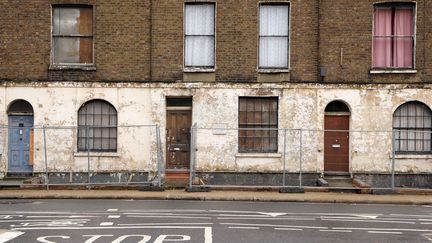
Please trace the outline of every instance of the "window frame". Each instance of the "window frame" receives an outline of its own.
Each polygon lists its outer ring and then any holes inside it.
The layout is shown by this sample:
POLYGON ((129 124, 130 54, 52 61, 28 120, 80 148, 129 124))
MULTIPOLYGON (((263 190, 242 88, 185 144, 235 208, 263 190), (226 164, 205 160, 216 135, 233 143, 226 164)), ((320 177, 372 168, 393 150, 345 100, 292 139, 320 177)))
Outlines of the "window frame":
POLYGON ((432 154, 432 111, 429 106, 422 102, 418 101, 409 101, 399 105, 393 113, 392 120, 392 128, 394 140, 394 146, 395 154, 432 154), (406 116, 396 114, 402 109, 406 106, 408 109, 410 104, 413 104, 415 109, 420 105, 423 109, 423 115, 417 115, 417 110, 415 110, 415 116, 410 116, 409 109, 406 116), (402 120, 405 116, 407 120, 407 123, 410 118, 415 118, 416 126, 414 127, 409 127, 409 125, 402 126, 402 120), (421 142, 422 146, 420 147, 425 148, 425 141, 428 141, 425 137, 429 138, 429 150, 417 150, 417 143, 421 142), (417 139, 417 131, 429 132, 429 136, 425 135, 417 139), (417 118, 423 117, 423 127, 417 127, 417 118), (408 144, 410 140, 414 140, 414 150, 409 150, 409 144, 408 144), (404 140, 407 144, 406 145, 407 150, 401 150, 401 144, 404 140), (409 132, 414 131, 414 139, 409 138, 409 132), (430 123, 425 125, 425 118, 429 117, 430 123), (396 126, 396 120, 394 119, 399 119, 399 126, 396 126), (406 134, 404 138, 400 138, 402 133, 406 134), (429 114, 425 114, 426 111, 429 114))
MULTIPOLYGON (((183 4, 183 71, 186 72, 214 72, 216 69, 216 49, 217 37, 216 28, 217 22, 216 24, 217 16, 217 3, 214 1, 185 1, 183 4), (213 15, 213 28, 214 32, 213 37, 213 66, 187 66, 186 63, 186 10, 186 6, 188 5, 213 5, 214 14, 213 15)), ((212 36, 210 35, 191 35, 194 36, 212 36)))
POLYGON ((95 11, 95 6, 91 4, 52 4, 51 7, 51 52, 50 65, 49 70, 55 70, 72 69, 91 70, 95 70, 95 11), (76 9, 87 8, 91 9, 92 13, 92 35, 54 35, 54 8, 69 8, 76 9), (91 38, 92 42, 91 49, 92 47, 92 63, 56 63, 54 59, 55 53, 54 38, 57 37, 63 37, 61 36, 68 37, 74 37, 91 38))
MULTIPOLYGON (((240 96, 238 99, 238 153, 244 154, 251 153, 277 153, 279 149, 278 147, 279 133, 279 97, 275 96, 240 96), (247 103, 253 101, 255 105, 255 100, 267 100, 269 105, 273 105, 274 101, 277 109, 274 111, 269 110, 269 122, 265 123, 261 122, 260 124, 254 122, 252 123, 241 123, 242 117, 241 112, 257 112, 254 107, 253 111, 247 111, 247 103), (241 139, 244 139, 246 145, 248 139, 252 139, 253 143, 252 148, 248 148, 242 144, 241 139), (271 124, 271 112, 275 113, 276 124, 271 124), (241 111, 241 103, 243 99, 246 103, 246 111, 241 111), (268 131, 268 136, 262 135, 254 136, 257 131, 263 132, 268 131), (247 135, 242 136, 242 131, 246 132, 253 131, 254 133, 252 137, 247 135), (263 146, 264 139, 268 139, 268 145, 267 149, 263 146), (260 139, 259 145, 256 146, 254 143, 256 139, 260 139), (271 144, 272 138, 274 143, 274 148, 271 148, 271 144), (272 132, 275 132, 274 136, 273 137, 272 132), (263 128, 265 129, 258 129, 263 128)), ((263 110, 261 105, 261 115, 263 110)))
POLYGON ((272 2, 264 1, 260 1, 258 2, 257 13, 257 31, 257 71, 260 73, 284 72, 289 72, 289 71, 291 67, 291 31, 291 2, 287 1, 280 1, 272 2), (261 6, 287 6, 288 8, 288 35, 287 42, 288 40, 287 47, 287 67, 261 67, 260 64, 260 28, 261 20, 260 16, 261 6))
MULTIPOLYGON (((372 38, 371 43, 372 43, 371 54, 371 69, 370 74, 378 73, 376 74, 391 73, 409 73, 413 74, 417 73, 415 69, 416 69, 416 56, 417 24, 417 2, 384 2, 382 3, 377 3, 373 4, 372 19, 372 30, 371 34, 372 38), (375 33, 375 12, 377 8, 390 8, 394 9, 399 8, 404 7, 408 8, 409 6, 412 10, 413 16, 413 34, 412 38, 413 42, 412 49, 412 67, 375 67, 373 63, 374 63, 374 52, 375 47, 374 43, 375 37, 374 31, 375 33)), ((392 61, 393 63, 393 56, 392 61)))
POLYGON ((101 99, 93 99, 87 101, 81 105, 77 112, 77 152, 91 152, 110 153, 117 152, 118 148, 118 112, 116 108, 109 102, 105 100, 101 99), (80 114, 82 109, 88 105, 89 105, 93 102, 100 102, 110 107, 116 114, 107 113, 109 114, 104 114, 101 106, 101 114, 96 114, 94 112, 91 114, 86 113, 84 114, 80 114), (97 115, 101 115, 101 123, 104 116, 108 116, 108 126, 94 125, 94 117, 97 115), (92 129, 100 129, 102 134, 98 137, 95 136, 94 130, 92 132, 93 136, 87 136, 87 131, 90 131, 92 129), (95 140, 96 138, 100 139, 101 143, 100 148, 94 148, 95 140), (87 125, 87 116, 92 116, 93 125, 87 125), (81 116, 86 116, 86 121, 84 125, 80 125, 81 116), (103 148, 103 143, 104 139, 108 139, 108 148, 106 149, 103 148), (103 129, 108 129, 108 137, 103 137, 103 129), (111 140, 115 138, 115 149, 111 149, 111 140), (112 116, 115 116, 115 125, 110 125, 112 116), (84 138, 85 144, 81 145, 80 140, 84 138), (93 144, 90 147, 89 140, 93 140, 93 144), (81 132, 85 132, 85 136, 80 136, 81 132), (111 129, 116 130, 112 135, 111 129))

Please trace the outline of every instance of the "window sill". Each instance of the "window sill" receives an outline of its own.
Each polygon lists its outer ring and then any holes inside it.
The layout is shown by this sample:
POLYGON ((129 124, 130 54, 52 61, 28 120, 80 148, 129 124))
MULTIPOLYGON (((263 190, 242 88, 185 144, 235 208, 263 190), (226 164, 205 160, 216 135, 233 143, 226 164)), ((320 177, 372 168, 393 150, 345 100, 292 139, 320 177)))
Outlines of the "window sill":
POLYGON ((279 153, 238 153, 234 156, 237 158, 280 158, 283 156, 279 153))
POLYGON ((89 154, 86 152, 74 152, 74 157, 87 157, 89 155, 91 157, 120 157, 118 153, 116 152, 90 152, 89 154))
POLYGON ((395 157, 395 159, 432 159, 432 154, 396 154, 395 157))
POLYGON ((416 74, 417 72, 417 70, 413 69, 371 69, 370 72, 370 74, 416 74))
POLYGON ((49 68, 49 70, 75 70, 90 71, 94 71, 96 70, 96 66, 92 65, 51 65, 49 68))
POLYGON ((280 69, 276 68, 266 69, 259 68, 258 71, 258 73, 289 73, 290 71, 290 69, 280 69))
POLYGON ((182 70, 186 73, 208 73, 215 72, 215 68, 199 68, 187 67, 182 70))

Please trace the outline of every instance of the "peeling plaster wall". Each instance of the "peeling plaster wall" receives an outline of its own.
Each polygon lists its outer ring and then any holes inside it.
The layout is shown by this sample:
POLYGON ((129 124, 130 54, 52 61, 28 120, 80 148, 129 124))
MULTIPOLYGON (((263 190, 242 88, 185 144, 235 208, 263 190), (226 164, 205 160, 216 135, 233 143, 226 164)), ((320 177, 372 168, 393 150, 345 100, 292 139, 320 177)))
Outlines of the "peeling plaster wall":
MULTIPOLYGON (((13 101, 17 99, 25 99, 33 105, 35 131, 34 146, 35 150, 34 159, 34 172, 45 172, 43 125, 49 127, 46 131, 46 140, 48 171, 57 172, 87 172, 88 167, 87 152, 77 152, 77 131, 76 131, 78 111, 82 104, 92 99, 102 99, 111 103, 116 109, 118 113, 117 146, 117 153, 90 153, 90 171, 147 171, 156 169, 156 139, 155 128, 151 119, 150 93, 148 89, 124 88, 109 88, 97 87, 93 88, 57 87, 1 87, 0 92, 6 94, 0 98, 2 110, 1 124, 7 125, 7 114, 5 108, 13 101), (131 124, 147 126, 127 126, 131 124)), ((6 145, 0 168, 3 173, 7 170, 7 147, 6 145)), ((1 141, 5 139, 2 133, 1 141)), ((4 143, 0 141, 0 146, 4 143)))
MULTIPOLYGON (((118 153, 91 153, 90 162, 92 171, 144 171, 155 170, 157 165, 155 131, 154 127, 135 127, 130 125, 160 125, 163 154, 165 158, 166 97, 193 97, 192 123, 198 125, 197 138, 198 149, 196 153, 197 169, 203 171, 272 172, 282 171, 284 164, 288 172, 299 172, 301 156, 302 171, 322 173, 324 166, 324 132, 324 110, 327 104, 334 100, 340 100, 346 103, 351 110, 350 125, 350 170, 357 173, 364 172, 388 173, 391 168, 391 140, 392 116, 397 107, 407 101, 418 100, 430 106, 431 86, 419 89, 409 88, 403 85, 350 85, 286 84, 205 84, 201 83, 151 84, 114 84, 106 86, 102 84, 84 85, 80 87, 65 84, 41 86, 35 85, 28 87, 0 87, 0 124, 7 124, 7 107, 14 99, 24 99, 32 104, 35 114, 35 126, 77 126, 77 111, 84 102, 93 99, 104 99, 111 103, 118 111, 118 153), (286 132, 281 129, 278 134, 278 153, 270 154, 238 154, 238 98, 242 96, 266 96, 279 97, 279 128, 289 128, 286 132), (300 154, 300 134, 303 149, 300 154)), ((70 128, 46 130, 47 144, 48 170, 54 172, 87 172, 87 153, 77 152, 76 129, 70 128)), ((432 173, 432 156, 401 156, 397 155, 395 169, 399 172, 422 173, 432 173)), ((41 172, 45 170, 43 138, 43 129, 35 129, 35 153, 34 172, 41 172)), ((4 129, 0 134, 0 151, 4 151, 0 163, 0 172, 7 172, 7 135, 4 129)))

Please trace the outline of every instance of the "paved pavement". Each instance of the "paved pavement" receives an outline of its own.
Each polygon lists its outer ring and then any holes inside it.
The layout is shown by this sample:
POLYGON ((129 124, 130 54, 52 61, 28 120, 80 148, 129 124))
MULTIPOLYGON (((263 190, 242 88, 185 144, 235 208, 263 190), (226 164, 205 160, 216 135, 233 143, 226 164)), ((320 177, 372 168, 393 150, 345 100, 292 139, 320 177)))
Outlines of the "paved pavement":
POLYGON ((26 190, 22 189, 16 190, 11 190, 0 190, 0 199, 128 199, 151 200, 189 200, 212 201, 251 201, 274 202, 304 202, 327 203, 348 203, 371 204, 393 204, 416 205, 425 205, 432 204, 432 194, 422 195, 414 194, 396 194, 386 195, 364 194, 321 192, 289 193, 283 193, 268 191, 239 191, 213 190, 210 192, 186 192, 183 190, 167 190, 160 192, 149 192, 134 190, 38 190, 26 190))

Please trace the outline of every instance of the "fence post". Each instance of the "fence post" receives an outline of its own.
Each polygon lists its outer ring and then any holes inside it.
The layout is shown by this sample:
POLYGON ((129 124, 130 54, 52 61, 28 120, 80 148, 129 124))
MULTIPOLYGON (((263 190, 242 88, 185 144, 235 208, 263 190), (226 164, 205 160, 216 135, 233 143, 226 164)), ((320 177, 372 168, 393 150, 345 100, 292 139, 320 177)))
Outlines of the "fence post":
POLYGON ((300 189, 302 186, 302 159, 303 153, 302 151, 303 147, 303 143, 302 139, 303 131, 304 130, 300 129, 300 165, 299 182, 300 189))
POLYGON ((161 174, 162 153, 160 133, 160 129, 159 125, 156 125, 156 134, 157 152, 157 169, 158 187, 161 187, 161 174))
POLYGON ((392 131, 392 160, 391 158, 392 165, 392 169, 391 174, 392 172, 391 179, 391 188, 394 189, 395 185, 395 131, 392 131))
POLYGON ((87 189, 90 190, 91 177, 90 172, 90 156, 89 139, 89 128, 87 124, 86 129, 86 142, 87 154, 88 170, 88 184, 87 189))
POLYGON ((46 128, 47 127, 43 126, 43 133, 44 149, 44 155, 45 169, 46 181, 45 179, 46 189, 49 190, 49 176, 48 169, 47 154, 46 137, 46 128))
POLYGON ((190 134, 190 165, 189 174, 190 172, 189 179, 189 188, 192 188, 193 182, 193 173, 194 165, 195 147, 195 126, 194 124, 191 128, 190 134))
POLYGON ((286 132, 287 132, 285 128, 284 131, 284 137, 283 142, 284 140, 283 158, 283 186, 284 188, 286 185, 286 132))

